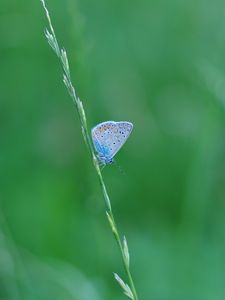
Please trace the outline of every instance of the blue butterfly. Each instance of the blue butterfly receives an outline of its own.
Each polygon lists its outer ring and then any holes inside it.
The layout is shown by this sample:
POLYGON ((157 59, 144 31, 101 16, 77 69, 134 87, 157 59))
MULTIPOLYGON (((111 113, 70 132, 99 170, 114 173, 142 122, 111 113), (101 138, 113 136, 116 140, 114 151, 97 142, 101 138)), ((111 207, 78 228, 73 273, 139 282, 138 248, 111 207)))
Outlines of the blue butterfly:
POLYGON ((124 121, 118 122, 111 121, 107 121, 99 124, 92 129, 92 137, 93 143, 98 154, 98 158, 103 165, 110 164, 113 162, 113 158, 127 140, 133 128, 133 124, 129 122, 124 121))

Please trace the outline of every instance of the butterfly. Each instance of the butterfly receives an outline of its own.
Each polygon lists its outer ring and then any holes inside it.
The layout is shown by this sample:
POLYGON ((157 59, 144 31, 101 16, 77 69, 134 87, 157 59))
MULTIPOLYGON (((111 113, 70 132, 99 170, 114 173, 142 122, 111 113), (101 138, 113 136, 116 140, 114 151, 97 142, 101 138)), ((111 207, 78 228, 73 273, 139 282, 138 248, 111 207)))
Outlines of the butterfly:
POLYGON ((118 122, 112 121, 107 121, 99 124, 94 127, 91 132, 92 134, 92 138, 94 146, 98 155, 99 161, 104 165, 113 163, 113 158, 120 149, 124 144, 128 138, 133 128, 133 124, 129 122, 123 121, 118 122))

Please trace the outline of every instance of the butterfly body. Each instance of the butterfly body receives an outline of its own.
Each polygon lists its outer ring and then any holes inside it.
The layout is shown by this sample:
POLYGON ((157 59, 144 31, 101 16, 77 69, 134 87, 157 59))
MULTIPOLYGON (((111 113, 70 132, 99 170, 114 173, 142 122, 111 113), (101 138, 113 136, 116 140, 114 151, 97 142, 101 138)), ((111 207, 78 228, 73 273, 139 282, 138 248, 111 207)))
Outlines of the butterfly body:
POLYGON ((92 137, 93 143, 98 154, 99 161, 103 164, 111 164, 115 155, 120 149, 126 141, 130 134, 133 128, 133 123, 123 121, 119 122, 111 121, 107 121, 99 124, 92 129, 92 137))

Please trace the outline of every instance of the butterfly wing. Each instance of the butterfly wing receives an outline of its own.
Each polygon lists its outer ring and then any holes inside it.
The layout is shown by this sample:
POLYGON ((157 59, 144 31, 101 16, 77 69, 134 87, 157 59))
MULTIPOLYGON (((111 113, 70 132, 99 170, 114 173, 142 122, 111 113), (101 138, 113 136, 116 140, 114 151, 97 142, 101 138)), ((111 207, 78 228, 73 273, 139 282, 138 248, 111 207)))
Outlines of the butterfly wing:
POLYGON ((126 141, 130 134, 133 128, 133 124, 129 122, 120 121, 122 122, 120 122, 109 121, 98 124, 96 127, 95 126, 92 130, 92 138, 96 149, 99 154, 108 159, 112 159, 115 155, 120 149, 126 141))

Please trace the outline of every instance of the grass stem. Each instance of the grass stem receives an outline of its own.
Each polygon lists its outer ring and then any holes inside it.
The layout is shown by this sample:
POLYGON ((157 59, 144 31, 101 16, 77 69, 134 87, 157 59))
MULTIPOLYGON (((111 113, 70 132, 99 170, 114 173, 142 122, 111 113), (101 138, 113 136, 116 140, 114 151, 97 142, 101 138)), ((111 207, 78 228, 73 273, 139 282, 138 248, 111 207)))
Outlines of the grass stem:
POLYGON ((82 133, 90 154, 95 168, 98 176, 106 208, 106 212, 110 226, 115 238, 121 254, 125 271, 127 275, 128 279, 129 285, 124 283, 122 279, 115 273, 115 278, 118 282, 124 291, 125 295, 132 300, 138 300, 138 298, 135 287, 130 270, 129 261, 129 253, 127 244, 125 236, 123 242, 119 234, 115 220, 113 215, 111 203, 104 181, 98 159, 95 153, 95 151, 88 129, 85 111, 83 107, 83 104, 77 95, 74 87, 72 83, 71 78, 69 64, 66 51, 59 46, 54 29, 52 24, 50 15, 44 0, 40 0, 43 6, 47 19, 49 27, 50 28, 45 30, 45 35, 49 44, 59 59, 63 70, 63 81, 76 107, 81 125, 82 133))

